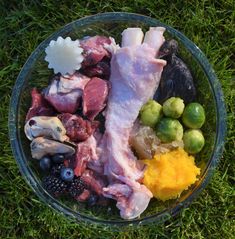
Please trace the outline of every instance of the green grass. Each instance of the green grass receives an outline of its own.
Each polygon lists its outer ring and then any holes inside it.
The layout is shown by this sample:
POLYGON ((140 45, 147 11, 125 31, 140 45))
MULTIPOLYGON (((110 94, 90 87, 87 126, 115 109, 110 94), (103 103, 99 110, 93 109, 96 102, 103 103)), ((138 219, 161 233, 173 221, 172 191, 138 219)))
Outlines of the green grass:
POLYGON ((1 0, 0 6, 0 135, 0 238, 111 238, 120 238, 124 239, 135 238, 218 238, 231 239, 235 238, 235 196, 234 192, 235 178, 235 130, 234 126, 235 116, 235 27, 235 4, 234 0, 220 1, 184 1, 176 0, 169 4, 162 0, 157 1, 143 0, 125 0, 113 1, 101 0, 71 1, 67 0, 61 1, 46 0, 42 1, 36 0, 23 1, 11 0, 1 0), (123 11, 141 13, 158 19, 163 22, 172 26, 181 31, 199 46, 208 58, 214 69, 222 85, 226 102, 228 117, 228 127, 227 140, 224 153, 219 165, 210 183, 195 201, 177 217, 163 224, 157 225, 143 226, 133 229, 127 229, 122 232, 112 232, 110 229, 82 223, 78 224, 70 221, 57 213, 39 201, 35 195, 29 188, 20 174, 11 152, 8 136, 7 122, 8 118, 8 107, 12 88, 18 74, 26 59, 39 43, 56 30, 68 23, 81 17, 101 12, 109 11, 123 11))

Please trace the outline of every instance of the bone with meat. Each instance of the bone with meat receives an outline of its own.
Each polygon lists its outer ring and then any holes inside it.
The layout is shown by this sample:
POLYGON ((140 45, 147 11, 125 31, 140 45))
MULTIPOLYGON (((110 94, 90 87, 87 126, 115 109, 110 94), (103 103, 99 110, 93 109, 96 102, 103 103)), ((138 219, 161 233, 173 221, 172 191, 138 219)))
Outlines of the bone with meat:
POLYGON ((131 150, 128 140, 134 123, 138 116, 140 108, 152 97, 158 86, 163 68, 167 62, 156 58, 158 50, 164 41, 163 32, 163 28, 150 28, 142 44, 143 34, 140 33, 141 29, 126 29, 122 35, 122 47, 116 50, 111 59, 111 74, 110 78, 111 86, 111 90, 109 95, 106 113, 106 121, 105 125, 106 129, 101 145, 103 151, 101 158, 104 164, 104 174, 108 176, 110 185, 102 190, 105 196, 117 199, 117 206, 120 210, 121 217, 128 219, 136 218, 146 209, 151 198, 152 194, 146 187, 138 182, 143 177, 144 167, 139 163, 131 150), (110 188, 113 182, 118 181, 125 184, 133 191, 129 197, 118 197, 119 193, 117 189, 114 193, 110 188))

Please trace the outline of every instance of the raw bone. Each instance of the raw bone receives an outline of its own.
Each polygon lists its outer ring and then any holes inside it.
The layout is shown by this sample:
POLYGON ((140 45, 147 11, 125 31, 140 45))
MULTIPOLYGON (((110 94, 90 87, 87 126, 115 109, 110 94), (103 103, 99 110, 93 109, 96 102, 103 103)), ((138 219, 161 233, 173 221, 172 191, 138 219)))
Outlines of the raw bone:
MULTIPOLYGON (((143 44, 141 44, 141 29, 128 29, 123 32, 122 48, 116 49, 111 61, 111 74, 110 81, 112 85, 108 100, 106 115, 106 122, 105 124, 106 130, 101 143, 103 150, 101 158, 104 164, 104 174, 108 176, 110 184, 117 181, 128 185, 132 191, 131 197, 118 197, 119 193, 117 191, 116 195, 110 194, 110 197, 117 199, 117 206, 120 210, 121 217, 128 219, 132 219, 137 217, 146 209, 151 198, 152 194, 146 187, 138 182, 143 176, 144 167, 139 163, 131 150, 128 140, 134 123, 138 116, 140 108, 152 97, 158 86, 163 68, 167 62, 154 58, 158 54, 158 50, 164 41, 163 32, 163 28, 151 28, 143 44), (152 44, 152 37, 156 40, 158 44, 152 44)), ((109 186, 104 189, 104 195, 108 198, 109 186)))

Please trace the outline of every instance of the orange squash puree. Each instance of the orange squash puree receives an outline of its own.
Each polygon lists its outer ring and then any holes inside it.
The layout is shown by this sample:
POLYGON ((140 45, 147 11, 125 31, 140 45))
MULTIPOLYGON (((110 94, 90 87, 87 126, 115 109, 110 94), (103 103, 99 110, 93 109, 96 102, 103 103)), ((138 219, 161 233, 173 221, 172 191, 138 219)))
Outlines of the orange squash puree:
POLYGON ((200 169, 195 164, 195 160, 193 156, 189 156, 181 147, 177 149, 163 154, 155 154, 154 159, 147 159, 143 161, 147 166, 146 170, 144 174, 144 178, 143 182, 146 187, 153 193, 154 197, 163 201, 176 198, 185 190, 197 180, 197 177, 200 173, 200 169))

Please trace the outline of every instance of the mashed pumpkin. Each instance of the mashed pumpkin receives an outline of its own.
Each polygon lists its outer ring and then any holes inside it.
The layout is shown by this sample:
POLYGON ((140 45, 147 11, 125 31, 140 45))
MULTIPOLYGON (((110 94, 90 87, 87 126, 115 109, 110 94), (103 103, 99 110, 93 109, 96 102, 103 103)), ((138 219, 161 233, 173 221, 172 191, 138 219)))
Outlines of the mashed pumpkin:
POLYGON ((177 149, 163 154, 155 154, 154 159, 147 159, 143 161, 147 166, 144 176, 143 184, 153 193, 154 197, 163 201, 176 198, 185 190, 197 180, 197 177, 200 173, 200 169, 195 164, 193 156, 189 156, 181 147, 177 149))

